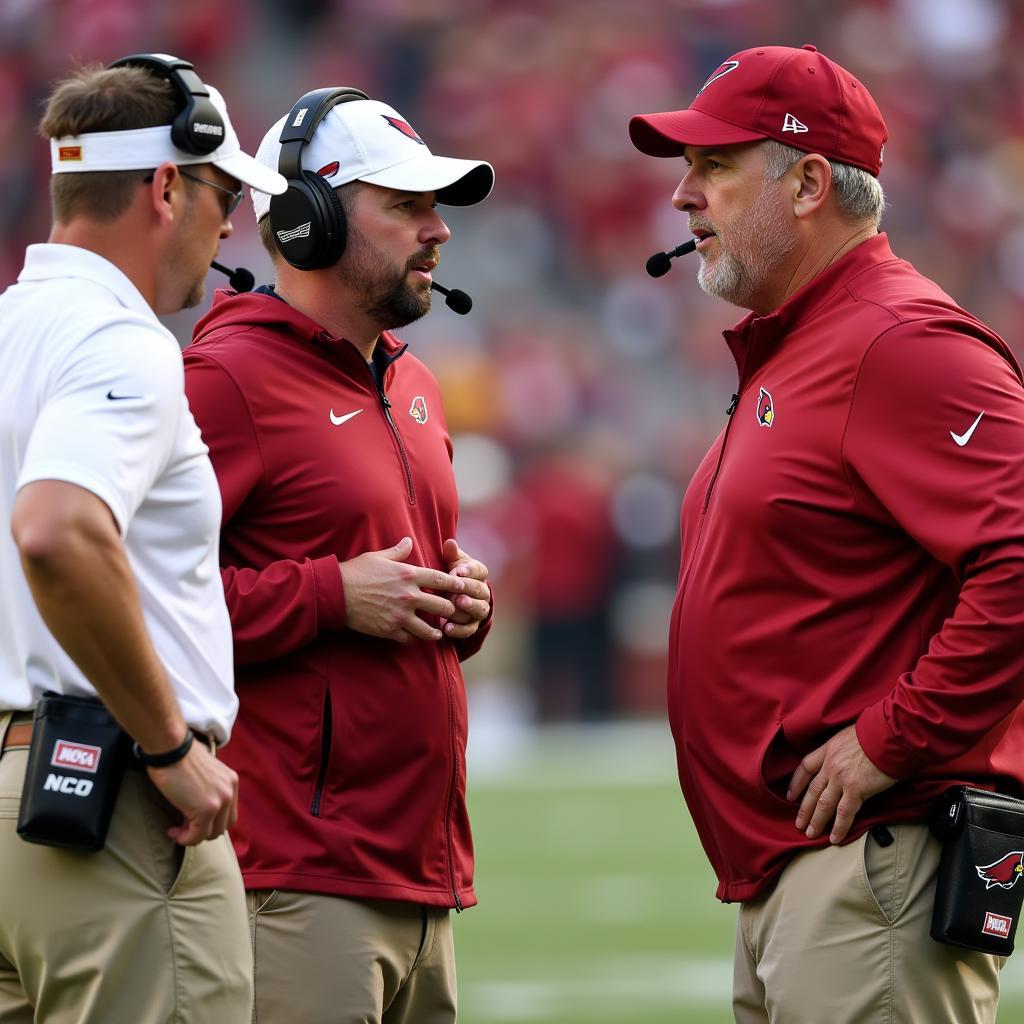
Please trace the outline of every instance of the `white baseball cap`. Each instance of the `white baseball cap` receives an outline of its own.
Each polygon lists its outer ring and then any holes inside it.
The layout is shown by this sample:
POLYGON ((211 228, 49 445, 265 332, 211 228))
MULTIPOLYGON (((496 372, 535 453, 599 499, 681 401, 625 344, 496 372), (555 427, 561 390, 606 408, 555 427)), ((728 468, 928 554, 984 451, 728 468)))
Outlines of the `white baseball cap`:
POLYGON ((270 196, 284 193, 287 188, 287 180, 277 172, 276 164, 271 168, 241 150, 240 143, 229 118, 225 101, 217 89, 207 85, 211 102, 221 116, 224 126, 223 142, 208 154, 191 154, 177 148, 171 140, 170 124, 147 128, 90 133, 51 139, 51 166, 53 174, 83 172, 149 169, 166 162, 184 165, 210 163, 249 186, 269 203, 270 196))
MULTIPOLYGON (((320 122, 311 141, 302 148, 301 169, 319 174, 334 188, 356 180, 400 190, 415 192, 436 192, 436 200, 444 205, 467 206, 480 202, 488 196, 494 184, 494 169, 488 162, 435 156, 411 126, 391 107, 377 100, 352 100, 335 105, 320 122)), ((256 160, 277 172, 281 148, 280 136, 288 115, 284 115, 268 132, 257 150, 256 160)), ((252 199, 258 221, 270 211, 270 195, 253 190, 252 199)))

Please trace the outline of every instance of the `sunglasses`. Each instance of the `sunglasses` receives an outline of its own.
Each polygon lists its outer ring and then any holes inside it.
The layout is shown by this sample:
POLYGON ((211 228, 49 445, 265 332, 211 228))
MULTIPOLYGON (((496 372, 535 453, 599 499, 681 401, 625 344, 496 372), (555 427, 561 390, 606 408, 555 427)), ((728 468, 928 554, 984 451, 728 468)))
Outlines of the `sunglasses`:
POLYGON ((180 167, 178 169, 181 176, 193 181, 204 184, 225 194, 229 197, 226 207, 225 220, 236 210, 244 196, 244 188, 235 191, 202 177, 191 174, 180 167))

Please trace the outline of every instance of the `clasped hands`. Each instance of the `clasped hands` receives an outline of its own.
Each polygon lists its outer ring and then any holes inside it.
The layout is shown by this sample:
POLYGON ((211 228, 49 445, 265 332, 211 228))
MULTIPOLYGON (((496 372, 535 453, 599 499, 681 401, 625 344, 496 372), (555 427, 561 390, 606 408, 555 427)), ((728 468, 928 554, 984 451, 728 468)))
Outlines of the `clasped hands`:
POLYGON ((461 550, 454 538, 444 541, 442 555, 448 567, 446 572, 408 563, 413 547, 411 538, 405 537, 391 548, 364 553, 339 565, 345 591, 346 619, 349 628, 369 635, 405 643, 414 638, 435 641, 445 638, 459 640, 473 636, 490 613, 490 592, 486 583, 488 571, 484 564, 461 550), (422 615, 436 616, 438 626, 431 625, 422 615))

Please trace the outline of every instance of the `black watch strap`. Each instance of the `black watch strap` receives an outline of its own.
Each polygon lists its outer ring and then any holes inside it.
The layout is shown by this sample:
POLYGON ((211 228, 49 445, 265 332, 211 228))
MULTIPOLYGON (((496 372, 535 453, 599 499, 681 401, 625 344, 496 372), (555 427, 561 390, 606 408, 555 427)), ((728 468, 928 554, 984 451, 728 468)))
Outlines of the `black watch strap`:
POLYGON ((137 742, 133 743, 132 750, 133 754, 137 760, 147 767, 165 767, 181 761, 188 753, 194 741, 194 734, 190 727, 183 742, 177 747, 159 754, 148 754, 143 751, 137 742))

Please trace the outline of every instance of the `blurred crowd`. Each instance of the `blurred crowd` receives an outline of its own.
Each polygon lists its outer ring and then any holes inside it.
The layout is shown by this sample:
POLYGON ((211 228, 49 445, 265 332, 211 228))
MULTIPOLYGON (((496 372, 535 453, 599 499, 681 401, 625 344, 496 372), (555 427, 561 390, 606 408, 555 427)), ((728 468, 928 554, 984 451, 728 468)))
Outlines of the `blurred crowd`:
MULTIPOLYGON (((632 113, 683 107, 725 56, 754 44, 813 44, 861 77, 879 103, 891 131, 881 178, 889 202, 884 224, 896 250, 1024 353, 1024 7, 1013 0, 576 0, 181 0, 0 0, 0 288, 16 277, 26 244, 47 235, 49 152, 34 130, 49 85, 73 64, 152 50, 183 56, 225 94, 243 145, 252 152, 265 131, 307 89, 328 85, 355 85, 400 110, 437 153, 487 159, 497 169, 496 191, 480 208, 443 210, 453 232, 435 277, 474 296, 474 310, 463 319, 438 303, 428 318, 399 332, 434 369, 444 388, 463 503, 461 544, 490 565, 501 626, 467 672, 477 701, 526 720, 661 714, 667 622, 678 568, 678 505, 689 475, 725 420, 736 370, 719 334, 744 312, 703 296, 684 257, 668 277, 653 281, 643 271, 646 257, 688 238, 685 219, 669 203, 683 164, 640 156, 629 144, 625 126, 632 113)), ((221 255, 269 280, 250 207, 242 206, 221 255)), ((167 321, 184 346, 198 310, 167 321)))

